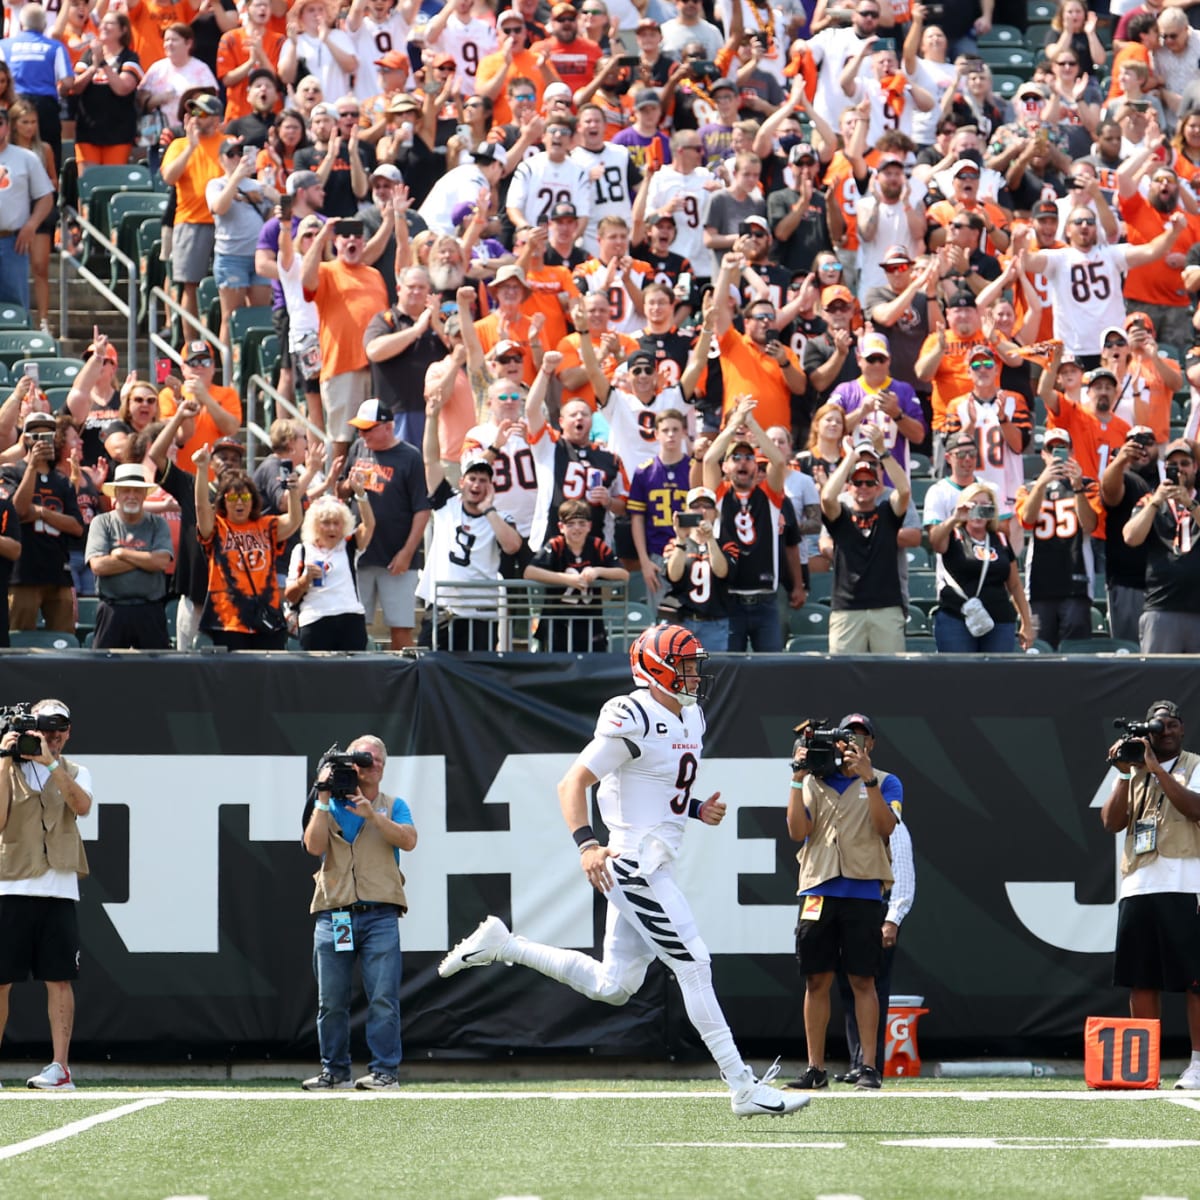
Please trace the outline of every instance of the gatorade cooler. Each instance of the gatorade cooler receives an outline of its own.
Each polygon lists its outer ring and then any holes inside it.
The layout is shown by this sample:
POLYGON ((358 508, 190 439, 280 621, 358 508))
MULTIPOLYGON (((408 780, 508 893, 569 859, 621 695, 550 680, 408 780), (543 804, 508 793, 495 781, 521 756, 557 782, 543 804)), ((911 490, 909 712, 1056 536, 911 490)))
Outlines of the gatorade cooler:
POLYGON ((902 995, 892 995, 889 1002, 885 1035, 885 1059, 883 1075, 890 1077, 920 1076, 921 1064, 917 1041, 917 1021, 930 1010, 922 1007, 924 996, 902 995))

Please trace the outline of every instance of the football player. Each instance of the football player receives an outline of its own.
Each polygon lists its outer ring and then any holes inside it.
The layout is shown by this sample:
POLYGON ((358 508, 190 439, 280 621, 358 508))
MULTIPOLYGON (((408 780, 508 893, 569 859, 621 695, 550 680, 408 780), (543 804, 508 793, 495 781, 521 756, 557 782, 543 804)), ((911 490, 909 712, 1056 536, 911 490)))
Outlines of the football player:
POLYGON ((678 624, 647 628, 629 651, 635 691, 609 700, 601 709, 594 737, 557 786, 562 814, 579 850, 581 868, 589 883, 609 899, 602 958, 531 942, 511 932, 498 917, 490 915, 440 962, 438 974, 447 979, 463 969, 498 962, 525 965, 593 999, 618 1006, 627 1003, 642 985, 648 965, 657 957, 677 978, 689 1018, 708 1048, 731 1091, 731 1107, 736 1116, 783 1115, 803 1108, 809 1097, 788 1095, 768 1085, 779 1069, 776 1063, 760 1081, 741 1058, 712 986, 710 957, 686 900, 674 878, 674 866, 689 818, 717 826, 727 812, 718 792, 703 800, 693 795, 706 723, 700 706, 706 682, 701 669, 707 656, 696 636, 678 624), (610 832, 610 844, 602 846, 588 822, 590 789, 598 783, 599 810, 610 832))

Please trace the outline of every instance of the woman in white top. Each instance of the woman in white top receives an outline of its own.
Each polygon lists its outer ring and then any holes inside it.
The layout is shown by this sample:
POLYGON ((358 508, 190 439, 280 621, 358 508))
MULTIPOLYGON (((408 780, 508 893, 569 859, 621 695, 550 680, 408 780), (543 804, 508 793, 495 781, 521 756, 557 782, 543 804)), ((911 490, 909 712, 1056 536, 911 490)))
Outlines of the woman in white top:
POLYGON ((356 484, 355 499, 360 521, 356 529, 353 515, 346 504, 332 496, 322 496, 309 507, 301 529, 300 542, 292 552, 285 595, 289 604, 298 610, 299 638, 302 649, 313 651, 361 651, 367 648, 365 617, 351 565, 350 541, 359 553, 369 544, 375 528, 374 514, 365 492, 356 484))
POLYGON ((302 380, 309 421, 320 429, 324 429, 324 416, 318 384, 321 362, 319 339, 319 319, 315 302, 305 298, 302 283, 302 264, 304 255, 311 246, 313 238, 319 234, 323 222, 321 216, 311 213, 299 221, 293 240, 291 219, 280 221, 277 267, 288 315, 288 351, 297 383, 297 393, 302 380))
POLYGON ((142 136, 153 136, 154 142, 162 129, 180 124, 179 102, 184 92, 196 88, 211 88, 215 95, 218 90, 218 82, 208 65, 192 55, 194 36, 190 25, 174 22, 164 31, 162 39, 165 57, 156 61, 147 69, 138 89, 142 110, 147 116, 154 115, 158 120, 143 123, 142 136))
MULTIPOLYGON (((302 0, 292 10, 288 18, 288 37, 280 51, 279 72, 285 77, 302 60, 306 68, 306 75, 314 76, 319 80, 325 96, 335 99, 350 94, 351 78, 360 67, 351 38, 336 26, 336 11, 331 13, 324 0, 302 0)), ((374 71, 369 63, 365 68, 374 71)))

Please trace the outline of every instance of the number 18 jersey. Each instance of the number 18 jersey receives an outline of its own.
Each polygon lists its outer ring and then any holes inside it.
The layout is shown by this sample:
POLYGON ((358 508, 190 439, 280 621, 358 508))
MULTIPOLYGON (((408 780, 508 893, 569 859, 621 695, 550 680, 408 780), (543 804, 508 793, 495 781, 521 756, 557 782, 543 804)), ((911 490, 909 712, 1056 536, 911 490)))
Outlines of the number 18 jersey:
POLYGON ((592 743, 582 751, 579 761, 600 778, 598 802, 601 815, 610 832, 608 846, 620 852, 637 851, 649 834, 655 836, 675 855, 680 849, 689 813, 702 752, 705 718, 699 706, 684 707, 678 716, 656 701, 648 689, 638 689, 627 695, 611 698, 600 711, 592 743))
POLYGON ((1045 276, 1048 284, 1054 312, 1054 336, 1063 342, 1065 350, 1077 356, 1099 354, 1101 332, 1108 326, 1123 328, 1125 313, 1123 291, 1127 244, 1097 245, 1086 252, 1070 247, 1042 251, 1046 261, 1045 276))

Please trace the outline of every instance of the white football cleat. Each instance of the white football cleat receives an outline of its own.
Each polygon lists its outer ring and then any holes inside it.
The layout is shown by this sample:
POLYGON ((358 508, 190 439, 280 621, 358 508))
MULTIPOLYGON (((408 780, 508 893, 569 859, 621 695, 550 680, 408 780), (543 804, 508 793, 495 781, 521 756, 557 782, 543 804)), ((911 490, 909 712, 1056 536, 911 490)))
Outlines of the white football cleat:
POLYGON ((448 978, 466 968, 486 965, 496 961, 498 954, 512 935, 508 928, 501 919, 495 916, 488 916, 473 933, 459 942, 443 959, 437 968, 441 978, 448 978))
POLYGON ((749 1081, 733 1091, 731 1097, 731 1108, 736 1117, 745 1118, 761 1115, 772 1116, 783 1116, 806 1107, 811 1101, 811 1096, 803 1094, 788 1094, 768 1085, 779 1073, 780 1067, 778 1058, 760 1080, 751 1075, 749 1081))
POLYGON ((1200 1090, 1200 1063, 1191 1062, 1174 1086, 1174 1090, 1200 1090))

